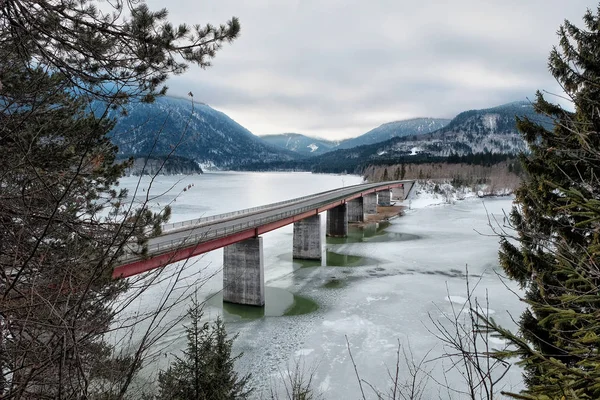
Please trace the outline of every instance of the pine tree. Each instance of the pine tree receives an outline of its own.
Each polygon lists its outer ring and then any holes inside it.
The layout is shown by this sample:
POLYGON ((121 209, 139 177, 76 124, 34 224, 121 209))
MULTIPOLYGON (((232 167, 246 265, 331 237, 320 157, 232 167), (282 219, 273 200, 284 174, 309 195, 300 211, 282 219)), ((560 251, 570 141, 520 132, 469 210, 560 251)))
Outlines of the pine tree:
POLYGON ((384 171, 382 177, 382 181, 385 182, 385 181, 389 181, 388 169, 386 168, 384 168, 384 171))
POLYGON ((121 379, 114 387, 114 398, 123 398, 134 373, 141 366, 141 350, 132 358, 115 358, 112 347, 104 339, 124 302, 122 297, 129 288, 127 282, 112 280, 112 272, 118 258, 130 243, 144 247, 149 235, 159 233, 161 224, 169 217, 169 208, 154 214, 146 205, 136 208, 126 202, 127 193, 115 187, 128 164, 114 163, 117 150, 106 137, 114 123, 106 117, 108 108, 121 106, 130 101, 151 101, 166 90, 163 85, 169 75, 183 72, 190 62, 206 67, 221 45, 234 39, 239 34, 239 22, 234 18, 223 26, 175 27, 168 23, 166 10, 151 12, 144 3, 130 2, 99 3, 91 0, 7 0, 0 2, 0 141, 0 344, 0 397, 4 399, 40 398, 90 398, 116 370, 121 379))
POLYGON ((201 323, 202 310, 200 305, 195 300, 187 311, 191 323, 185 328, 187 339, 187 348, 183 352, 183 357, 175 357, 175 360, 167 370, 160 373, 158 380, 158 393, 155 397, 156 400, 229 400, 246 398, 252 391, 248 386, 250 374, 239 377, 234 370, 234 363, 243 355, 231 356, 233 343, 237 336, 228 339, 223 321, 219 318, 211 324, 207 323, 201 323))
MULTIPOLYGON (((3 152, 8 155, 0 160, 2 196, 0 211, 0 226, 2 234, 0 260, 4 273, 1 288, 2 329, 6 332, 3 348, 6 354, 3 372, 13 371, 4 398, 34 396, 40 393, 64 395, 83 389, 77 382, 82 378, 80 371, 100 371, 108 359, 107 347, 99 338, 108 329, 114 313, 111 305, 128 286, 124 282, 112 281, 112 266, 125 242, 136 237, 143 242, 146 228, 157 229, 167 216, 150 214, 145 208, 127 214, 122 206, 126 192, 111 189, 123 171, 124 165, 114 164, 115 151, 105 135, 112 125, 109 120, 99 120, 85 111, 85 102, 65 92, 48 93, 42 92, 48 80, 55 80, 42 72, 25 75, 31 78, 30 86, 41 85, 37 94, 40 104, 34 103, 35 114, 26 110, 13 112, 0 128, 3 152), (18 155, 24 157, 24 162, 14 164, 18 155), (125 216, 131 222, 117 223, 125 216), (110 216, 101 215, 110 209, 110 216)), ((4 87, 9 94, 13 81, 8 79, 4 87)))
POLYGON ((524 368, 526 389, 513 397, 527 399, 600 399, 600 276, 598 269, 600 258, 600 134, 600 7, 595 15, 589 10, 584 17, 586 29, 580 29, 566 21, 559 31, 559 47, 552 50, 549 59, 549 69, 575 105, 573 113, 549 103, 540 92, 534 105, 537 112, 552 117, 556 123, 551 131, 531 120, 518 120, 518 127, 532 151, 520 158, 525 174, 521 187, 516 192, 516 204, 511 213, 511 221, 519 236, 518 246, 506 238, 501 241, 500 261, 508 276, 519 283, 524 290, 528 307, 519 320, 519 332, 514 334, 490 322, 490 327, 511 341, 517 350, 497 354, 501 356, 519 355, 524 368))

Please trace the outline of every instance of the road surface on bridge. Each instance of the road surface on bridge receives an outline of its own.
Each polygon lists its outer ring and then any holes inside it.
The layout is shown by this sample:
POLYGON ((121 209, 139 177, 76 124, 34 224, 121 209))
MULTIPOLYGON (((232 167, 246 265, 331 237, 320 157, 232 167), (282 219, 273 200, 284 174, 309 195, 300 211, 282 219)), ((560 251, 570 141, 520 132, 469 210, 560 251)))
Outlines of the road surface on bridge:
POLYGON ((168 225, 168 229, 159 236, 150 239, 147 245, 148 251, 145 257, 138 255, 133 249, 125 254, 120 260, 121 265, 114 270, 113 277, 129 277, 156 268, 226 246, 270 231, 338 206, 346 202, 370 193, 398 187, 410 186, 404 193, 406 199, 415 181, 409 180, 387 182, 360 184, 332 190, 282 202, 235 212, 168 225), (179 224, 182 228, 176 228, 179 224))

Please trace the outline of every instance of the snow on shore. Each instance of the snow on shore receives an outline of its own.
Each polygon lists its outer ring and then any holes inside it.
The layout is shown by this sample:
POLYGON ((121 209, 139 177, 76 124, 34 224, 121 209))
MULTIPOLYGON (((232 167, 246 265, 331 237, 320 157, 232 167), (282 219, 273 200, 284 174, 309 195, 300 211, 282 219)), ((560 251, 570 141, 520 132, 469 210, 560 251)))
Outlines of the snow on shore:
POLYGON ((479 185, 475 188, 465 186, 457 187, 453 186, 449 181, 420 180, 415 182, 414 186, 408 198, 404 203, 409 209, 404 212, 414 209, 420 209, 426 207, 453 204, 459 201, 471 198, 495 196, 506 196, 512 194, 512 190, 505 188, 490 188, 485 185, 479 185))

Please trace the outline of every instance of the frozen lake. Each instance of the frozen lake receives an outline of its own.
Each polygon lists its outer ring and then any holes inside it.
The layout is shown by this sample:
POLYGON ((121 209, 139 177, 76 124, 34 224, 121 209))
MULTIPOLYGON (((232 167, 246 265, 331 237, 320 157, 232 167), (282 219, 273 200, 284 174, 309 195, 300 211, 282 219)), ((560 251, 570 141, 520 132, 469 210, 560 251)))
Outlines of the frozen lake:
MULTIPOLYGON (((292 225, 263 235, 267 306, 263 309, 227 305, 223 307, 219 294, 222 286, 222 250, 214 251, 190 261, 178 286, 191 285, 200 276, 209 277, 199 289, 199 297, 206 300, 205 310, 207 319, 223 314, 229 334, 239 333, 235 350, 245 352, 238 364, 240 371, 252 371, 257 398, 266 397, 288 368, 300 361, 305 370, 314 372, 313 386, 327 398, 358 398, 359 388, 346 344, 346 336, 361 377, 383 392, 387 392, 391 384, 387 370, 395 370, 396 352, 398 341, 417 361, 427 355, 426 368, 431 371, 426 398, 452 398, 436 381, 444 382, 444 372, 450 361, 436 360, 445 350, 435 335, 432 319, 437 321, 463 305, 466 294, 465 266, 468 266, 471 283, 479 300, 484 302, 487 294, 490 312, 496 321, 507 327, 513 327, 510 315, 517 319, 523 307, 509 289, 516 290, 515 285, 498 278, 498 238, 493 236, 487 220, 490 214, 501 220, 511 206, 511 199, 467 199, 451 205, 431 205, 437 201, 412 201, 414 207, 403 216, 388 223, 352 229, 347 239, 327 239, 322 263, 292 261, 292 225)), ((220 172, 194 176, 159 177, 151 191, 152 195, 163 195, 151 201, 156 209, 171 203, 174 222, 261 205, 361 182, 361 177, 349 175, 326 175, 303 173, 238 173, 220 172)), ((180 324, 156 344, 166 354, 175 353, 185 345, 183 329, 180 324)), ((136 307, 151 308, 165 290, 165 282, 146 293, 136 307)), ((504 381, 506 390, 520 383, 520 372, 513 366, 504 381)), ((150 376, 167 365, 168 356, 145 369, 150 376)), ((449 386, 461 387, 460 375, 451 371, 446 373, 449 386)), ((138 178, 130 177, 120 180, 123 187, 134 188, 138 178)), ((375 398, 373 392, 365 386, 366 398, 375 398)), ((181 303, 174 312, 184 313, 186 305, 181 303)), ((407 369, 402 360, 401 375, 407 369)))

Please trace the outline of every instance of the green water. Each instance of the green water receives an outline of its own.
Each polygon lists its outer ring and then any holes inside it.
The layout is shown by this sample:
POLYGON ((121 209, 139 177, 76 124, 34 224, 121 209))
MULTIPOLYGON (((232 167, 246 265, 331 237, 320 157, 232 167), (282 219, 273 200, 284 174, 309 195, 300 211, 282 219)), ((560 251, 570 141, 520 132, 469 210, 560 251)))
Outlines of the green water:
MULTIPOLYGON (((403 233, 387 232, 386 230, 391 224, 384 220, 383 222, 368 224, 362 227, 353 226, 349 226, 348 237, 344 238, 340 238, 326 237, 326 245, 335 245, 365 242, 385 242, 417 240, 422 238, 417 235, 403 233)), ((329 249, 325 252, 323 260, 309 260, 293 259, 294 268, 310 268, 323 266, 336 267, 351 267, 377 265, 382 261, 372 258, 338 253, 329 249)), ((279 259, 283 261, 288 261, 290 257, 289 253, 279 254, 279 259)))
MULTIPOLYGON (((272 287, 265 287, 265 306, 261 307, 241 305, 223 302, 222 297, 222 292, 217 293, 209 300, 209 304, 222 309, 225 318, 231 320, 248 320, 266 317, 274 317, 300 315, 316 311, 319 307, 317 303, 306 297, 298 295, 284 289, 272 287)), ((325 289, 340 289, 348 286, 351 280, 356 279, 352 274, 352 267, 365 267, 378 265, 380 261, 373 258, 338 253, 327 249, 324 260, 293 260, 295 268, 312 268, 324 266, 331 267, 343 267, 341 276, 332 276, 319 286, 325 289)), ((390 222, 381 222, 366 225, 362 227, 350 226, 347 238, 327 238, 325 242, 329 245, 364 242, 377 242, 407 240, 415 240, 419 238, 415 235, 411 235, 400 233, 389 233, 385 230, 390 226, 390 222)), ((288 261, 291 254, 283 254, 279 257, 288 261)), ((372 271, 375 274, 380 271, 376 268, 372 271)))
POLYGON ((339 238, 329 237, 328 236, 326 240, 328 244, 334 244, 357 243, 367 241, 372 238, 379 236, 386 235, 385 229, 391 224, 388 222, 379 222, 381 223, 376 223, 364 225, 363 227, 359 227, 350 225, 348 228, 348 236, 344 238, 339 238))
POLYGON ((352 267, 370 265, 374 265, 378 263, 377 260, 370 258, 346 254, 342 254, 327 250, 325 254, 324 264, 322 260, 308 260, 294 259, 292 263, 301 268, 307 268, 324 266, 335 267, 352 267))
POLYGON ((422 239, 417 235, 403 233, 387 232, 386 229, 390 226, 390 222, 384 221, 383 222, 368 224, 361 227, 353 226, 349 226, 347 238, 339 238, 327 237, 326 243, 331 244, 342 244, 368 242, 380 242, 403 241, 422 239))
POLYGON ((264 317, 269 317, 290 316, 306 314, 315 311, 319 308, 317 303, 306 297, 294 294, 284 289, 271 287, 265 287, 265 307, 249 306, 223 302, 222 292, 217 293, 208 300, 208 304, 214 307, 222 308, 225 320, 246 319, 256 319, 264 317))

